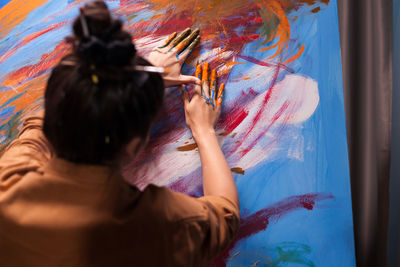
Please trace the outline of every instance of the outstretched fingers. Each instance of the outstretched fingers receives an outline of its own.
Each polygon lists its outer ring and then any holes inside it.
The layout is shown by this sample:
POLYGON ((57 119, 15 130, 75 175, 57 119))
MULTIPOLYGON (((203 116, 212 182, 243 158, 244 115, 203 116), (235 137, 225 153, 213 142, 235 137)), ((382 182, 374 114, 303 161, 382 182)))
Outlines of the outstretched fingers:
POLYGON ((224 89, 225 85, 226 84, 222 83, 219 88, 216 100, 216 106, 218 107, 222 105, 222 102, 224 94, 224 89))
POLYGON ((216 87, 216 73, 215 69, 211 72, 210 89, 210 103, 213 108, 215 108, 216 102, 216 97, 215 93, 216 87))
POLYGON ((175 38, 174 39, 169 46, 170 50, 174 49, 179 43, 183 40, 191 33, 191 29, 189 28, 186 29, 182 32, 175 38))
POLYGON ((200 33, 199 29, 196 29, 184 40, 179 44, 177 45, 176 49, 176 53, 179 54, 179 59, 182 61, 186 60, 186 59, 197 45, 198 45, 200 41, 200 37, 199 33, 200 33))
POLYGON ((222 82, 217 91, 217 85, 218 81, 216 70, 211 70, 211 75, 210 80, 208 79, 209 75, 209 65, 206 61, 206 63, 197 65, 194 75, 198 80, 201 80, 201 86, 197 85, 196 84, 194 93, 200 96, 204 99, 206 103, 211 105, 214 109, 216 108, 220 108, 223 98, 225 85, 222 82))
POLYGON ((174 40, 177 35, 177 32, 175 32, 173 33, 167 37, 167 38, 162 45, 157 48, 163 48, 167 46, 174 40))
MULTIPOLYGON (((202 78, 201 73, 202 69, 202 65, 200 64, 199 63, 196 67, 195 75, 193 75, 201 81, 202 78)), ((202 94, 202 85, 200 81, 200 83, 198 86, 196 83, 194 90, 195 88, 194 93, 200 96, 204 96, 202 94)))
POLYGON ((207 104, 211 103, 210 102, 209 88, 208 71, 209 64, 207 62, 203 64, 202 71, 202 77, 201 81, 202 91, 202 96, 204 96, 207 104))

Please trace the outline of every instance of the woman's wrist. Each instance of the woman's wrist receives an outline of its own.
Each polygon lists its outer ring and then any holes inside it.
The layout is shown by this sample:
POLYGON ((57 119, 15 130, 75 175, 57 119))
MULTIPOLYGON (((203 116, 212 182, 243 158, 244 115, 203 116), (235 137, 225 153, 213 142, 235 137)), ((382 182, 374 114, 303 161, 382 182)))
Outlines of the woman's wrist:
POLYGON ((203 141, 210 140, 210 138, 216 137, 216 133, 214 128, 205 128, 201 129, 192 129, 192 134, 198 146, 205 142, 203 141))

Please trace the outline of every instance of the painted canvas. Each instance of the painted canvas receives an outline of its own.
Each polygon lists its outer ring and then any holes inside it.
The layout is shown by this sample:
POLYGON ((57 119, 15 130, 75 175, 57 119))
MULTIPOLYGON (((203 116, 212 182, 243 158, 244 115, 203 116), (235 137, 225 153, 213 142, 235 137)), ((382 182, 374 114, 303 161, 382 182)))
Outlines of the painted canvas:
MULTIPOLYGON (((350 187, 348 167, 337 8, 336 0, 108 0, 107 4, 125 23, 126 29, 133 34, 135 44, 143 57, 171 33, 195 26, 201 30, 201 43, 188 59, 182 71, 193 75, 196 62, 209 62, 211 68, 217 68, 220 82, 226 83, 222 117, 217 126, 219 141, 234 174, 240 195, 242 223, 238 235, 233 243, 211 266, 342 266, 355 266, 350 187)), ((71 31, 71 23, 83 1, 63 0, 2 0, 0 6, 0 150, 4 149, 16 136, 23 117, 42 108, 45 83, 51 69, 70 49, 63 40, 71 31)), ((124 167, 124 175, 128 181, 142 188, 151 183, 167 186, 174 190, 195 196, 202 195, 200 160, 196 146, 185 123, 179 88, 168 88, 163 113, 153 128, 148 148, 138 158, 124 167)))

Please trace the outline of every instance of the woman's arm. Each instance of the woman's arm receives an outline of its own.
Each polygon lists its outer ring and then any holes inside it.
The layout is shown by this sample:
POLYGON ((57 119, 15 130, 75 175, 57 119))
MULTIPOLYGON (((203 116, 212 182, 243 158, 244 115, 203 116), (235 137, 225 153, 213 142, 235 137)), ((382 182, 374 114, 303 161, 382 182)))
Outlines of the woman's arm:
POLYGON ((29 116, 23 122, 22 128, 17 137, 5 150, 0 159, 0 183, 15 175, 23 175, 30 171, 34 171, 46 164, 48 161, 54 154, 49 143, 45 137, 42 130, 43 118, 43 110, 35 115, 29 116))
MULTIPOLYGON (((194 138, 198 146, 201 159, 203 174, 203 187, 205 195, 213 195, 224 196, 239 206, 239 202, 237 190, 230 168, 220 148, 214 128, 221 112, 221 105, 223 92, 223 85, 220 86, 219 93, 213 93, 215 90, 215 78, 211 82, 211 91, 209 91, 208 72, 208 64, 203 65, 203 73, 202 86, 195 86, 195 93, 190 101, 187 91, 182 90, 185 110, 186 123, 190 128, 194 138)), ((215 77, 215 71, 214 74, 210 76, 215 77)))

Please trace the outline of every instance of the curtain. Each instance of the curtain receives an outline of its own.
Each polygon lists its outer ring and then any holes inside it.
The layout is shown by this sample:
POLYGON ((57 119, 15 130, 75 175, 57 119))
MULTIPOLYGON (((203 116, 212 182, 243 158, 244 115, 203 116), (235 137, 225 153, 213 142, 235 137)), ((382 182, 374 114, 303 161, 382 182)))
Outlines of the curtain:
POLYGON ((390 192, 389 228, 388 241, 388 259, 390 267, 400 266, 400 209, 399 205, 400 201, 400 135, 400 59, 400 0, 393 0, 393 33, 394 31, 393 41, 394 45, 393 50, 393 97, 392 104, 393 102, 392 133, 391 171, 390 192))
POLYGON ((342 56, 345 102, 347 126, 352 198, 357 267, 363 267, 367 266, 380 267, 387 266, 387 239, 389 204, 389 186, 391 131, 392 83, 392 0, 338 0, 342 56))

